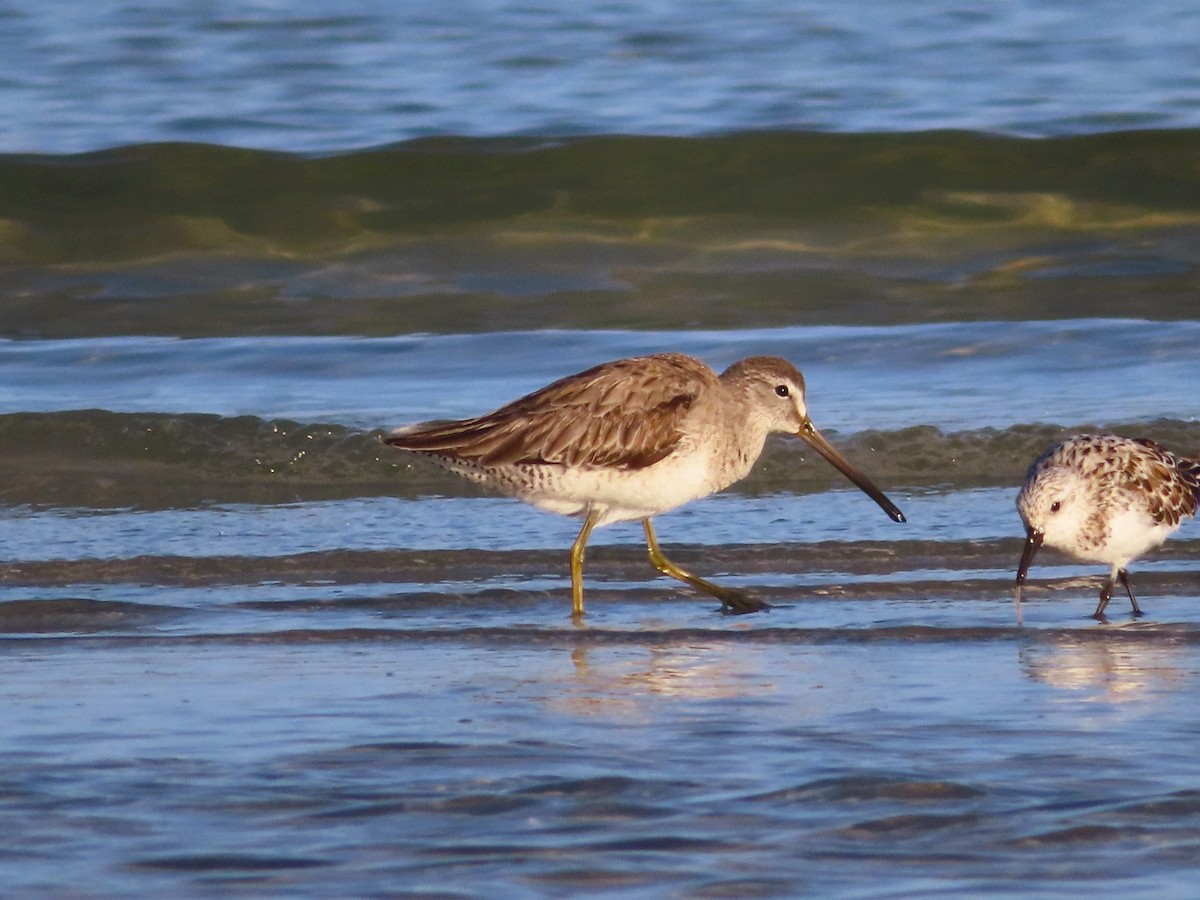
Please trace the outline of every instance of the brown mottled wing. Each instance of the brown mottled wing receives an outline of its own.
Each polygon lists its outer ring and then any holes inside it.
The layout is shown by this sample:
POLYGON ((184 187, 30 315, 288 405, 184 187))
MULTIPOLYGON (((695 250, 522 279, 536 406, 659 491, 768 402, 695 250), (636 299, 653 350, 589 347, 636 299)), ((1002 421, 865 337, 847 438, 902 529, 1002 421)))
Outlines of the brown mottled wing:
POLYGON ((1155 520, 1170 525, 1176 525, 1185 517, 1194 515, 1200 502, 1200 462, 1176 456, 1148 439, 1139 439, 1135 442, 1146 448, 1146 453, 1141 455, 1136 465, 1131 465, 1125 474, 1126 480, 1144 493, 1147 499, 1150 513, 1155 520))
POLYGON ((1200 509, 1200 459, 1188 457, 1179 457, 1179 470, 1186 483, 1191 489, 1193 497, 1193 503, 1191 511, 1193 515, 1200 509))
POLYGON ((719 379, 707 366, 682 354, 661 355, 613 361, 565 378, 513 402, 492 413, 472 419, 399 430, 385 439, 386 443, 404 449, 474 462, 486 466, 525 463, 632 468, 650 465, 669 455, 681 439, 680 422, 702 390, 716 387, 719 379))

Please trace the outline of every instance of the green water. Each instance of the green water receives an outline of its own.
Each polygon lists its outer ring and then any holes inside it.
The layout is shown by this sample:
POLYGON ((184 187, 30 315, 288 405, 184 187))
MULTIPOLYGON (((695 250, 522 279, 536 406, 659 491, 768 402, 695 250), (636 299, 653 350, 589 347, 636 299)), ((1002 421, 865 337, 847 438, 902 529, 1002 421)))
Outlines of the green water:
POLYGON ((6 336, 77 336, 107 334, 363 334, 539 328, 739 328, 819 323, 864 324, 1076 317, 1193 317, 1200 210, 1200 131, 1159 131, 1034 140, 961 133, 889 135, 758 134, 692 139, 606 137, 565 140, 425 140, 372 151, 316 158, 198 145, 148 145, 77 157, 0 157, 0 309, 6 336))

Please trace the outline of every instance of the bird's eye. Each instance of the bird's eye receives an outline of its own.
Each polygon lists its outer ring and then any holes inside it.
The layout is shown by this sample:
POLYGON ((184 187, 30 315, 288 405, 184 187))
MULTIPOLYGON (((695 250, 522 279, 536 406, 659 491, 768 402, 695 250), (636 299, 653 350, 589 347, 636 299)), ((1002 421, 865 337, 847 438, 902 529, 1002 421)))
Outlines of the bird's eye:
POLYGON ((776 386, 774 390, 777 396, 782 397, 788 397, 790 393, 789 388, 786 384, 781 384, 776 386))
POLYGON ((1060 510, 1061 506, 1061 501, 1056 501, 1051 504, 1050 509, 1050 513, 1056 513, 1060 510))

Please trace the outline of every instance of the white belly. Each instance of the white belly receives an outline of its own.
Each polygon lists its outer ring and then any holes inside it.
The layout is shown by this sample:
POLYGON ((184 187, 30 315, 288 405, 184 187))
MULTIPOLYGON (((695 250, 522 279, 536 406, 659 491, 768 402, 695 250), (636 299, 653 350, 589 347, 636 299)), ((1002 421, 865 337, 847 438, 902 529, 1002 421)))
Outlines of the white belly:
POLYGON ((708 495, 725 486, 715 481, 706 458, 698 453, 668 459, 644 469, 617 470, 601 468, 564 469, 556 466, 518 466, 484 473, 456 468, 460 474, 491 486, 541 509, 569 516, 582 516, 594 508, 599 514, 597 525, 644 518, 676 508, 688 502, 708 495))
POLYGON ((1110 524, 1109 537, 1103 548, 1103 561, 1123 567, 1133 560, 1162 544, 1180 526, 1158 523, 1139 507, 1133 506, 1115 515, 1110 524))

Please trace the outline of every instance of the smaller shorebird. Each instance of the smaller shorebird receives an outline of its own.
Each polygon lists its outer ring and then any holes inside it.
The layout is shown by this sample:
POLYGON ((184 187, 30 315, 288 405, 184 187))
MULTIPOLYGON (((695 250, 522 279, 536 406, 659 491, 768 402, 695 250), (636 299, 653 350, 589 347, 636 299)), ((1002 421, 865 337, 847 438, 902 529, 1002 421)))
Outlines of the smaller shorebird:
POLYGON ((1029 565, 1043 543, 1084 561, 1110 564, 1110 572, 1101 589, 1094 618, 1106 622, 1104 612, 1118 580, 1130 598, 1134 617, 1142 614, 1131 588, 1126 565, 1163 542, 1178 529, 1183 519, 1194 515, 1200 503, 1200 461, 1178 456, 1145 439, 1131 439, 1107 434, 1074 436, 1050 449, 1032 465, 1017 498, 1017 508, 1028 534, 1016 576, 1015 600, 1018 624, 1022 624, 1021 593, 1029 565))
POLYGON ((669 353, 608 362, 559 380, 484 416, 458 421, 401 427, 384 439, 391 446, 424 454, 449 470, 545 510, 584 519, 570 554, 573 617, 583 614, 582 570, 586 543, 594 527, 620 521, 641 519, 652 564, 659 570, 721 600, 722 610, 742 614, 763 609, 765 604, 737 590, 721 587, 687 572, 666 558, 658 544, 650 517, 719 491, 746 476, 760 455, 769 433, 788 433, 801 438, 879 504, 897 522, 905 521, 902 512, 822 436, 808 417, 803 376, 791 363, 775 357, 751 357, 735 363, 718 375, 704 363, 683 354, 669 353))

